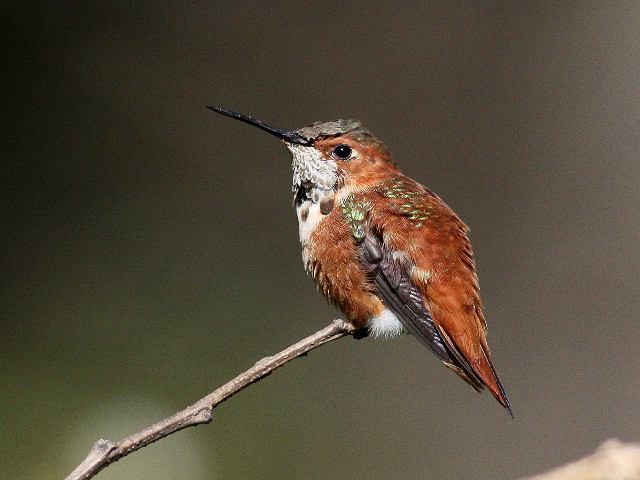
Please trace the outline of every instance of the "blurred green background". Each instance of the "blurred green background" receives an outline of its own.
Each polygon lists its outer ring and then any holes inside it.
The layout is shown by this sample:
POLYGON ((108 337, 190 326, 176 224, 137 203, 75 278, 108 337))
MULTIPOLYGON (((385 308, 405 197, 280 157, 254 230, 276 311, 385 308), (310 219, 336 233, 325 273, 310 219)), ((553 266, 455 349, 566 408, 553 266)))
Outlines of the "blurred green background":
POLYGON ((2 106, 2 291, 0 472, 8 479, 61 479, 79 463, 97 438, 119 439, 191 403, 254 362, 320 328, 338 315, 317 293, 302 269, 295 214, 291 206, 289 154, 275 138, 203 108, 218 103, 289 129, 334 118, 358 118, 388 145, 405 172, 439 193, 471 227, 494 358, 514 405, 515 421, 487 394, 477 395, 409 336, 390 342, 339 340, 297 361, 219 407, 212 424, 176 434, 117 463, 98 475, 102 479, 433 478, 515 479, 585 455, 609 437, 640 441, 640 354, 640 264, 640 2, 349 2, 226 2, 198 4, 143 2, 39 2, 4 7, 2 106))

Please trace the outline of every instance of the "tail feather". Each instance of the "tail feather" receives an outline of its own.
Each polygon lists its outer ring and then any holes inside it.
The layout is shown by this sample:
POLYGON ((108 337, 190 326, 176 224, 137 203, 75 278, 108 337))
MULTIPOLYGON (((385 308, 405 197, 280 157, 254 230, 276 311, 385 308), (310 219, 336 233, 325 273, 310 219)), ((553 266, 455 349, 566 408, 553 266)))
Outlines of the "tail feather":
POLYGON ((483 347, 482 351, 484 355, 484 358, 490 370, 491 375, 482 375, 482 378, 488 388, 494 396, 508 411, 511 417, 514 418, 514 416, 510 401, 499 377, 496 372, 495 368, 487 351, 483 347))

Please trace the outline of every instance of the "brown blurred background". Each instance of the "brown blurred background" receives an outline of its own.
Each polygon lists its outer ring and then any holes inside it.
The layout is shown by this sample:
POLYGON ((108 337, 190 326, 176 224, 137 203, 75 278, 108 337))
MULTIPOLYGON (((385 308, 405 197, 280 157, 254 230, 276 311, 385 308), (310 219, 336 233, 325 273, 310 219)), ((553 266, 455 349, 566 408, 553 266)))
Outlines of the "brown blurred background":
POLYGON ((640 303, 638 281, 640 274, 640 2, 437 2, 406 4, 375 2, 169 4, 146 2, 67 2, 66 7, 33 2, 30 7, 5 7, 2 124, 2 290, 0 471, 5 479, 58 479, 70 472, 97 438, 120 438, 187 405, 259 359, 324 326, 336 313, 317 293, 302 269, 295 216, 291 204, 289 154, 275 138, 204 109, 205 104, 220 104, 287 128, 343 117, 358 118, 387 144, 405 171, 440 194, 471 227, 495 361, 514 404, 515 421, 487 394, 477 395, 409 336, 387 343, 341 339, 288 366, 220 407, 211 425, 182 432, 125 459, 99 475, 105 479, 385 479, 515 479, 578 458, 611 437, 640 441, 640 303))

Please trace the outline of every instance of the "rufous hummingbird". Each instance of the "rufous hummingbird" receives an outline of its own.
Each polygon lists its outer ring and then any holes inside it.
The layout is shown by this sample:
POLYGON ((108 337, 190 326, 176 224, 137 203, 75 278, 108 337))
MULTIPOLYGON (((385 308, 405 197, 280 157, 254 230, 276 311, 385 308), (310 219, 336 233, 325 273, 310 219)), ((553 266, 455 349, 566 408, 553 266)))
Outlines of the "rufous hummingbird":
POLYGON ((390 338, 405 332, 411 333, 451 369, 478 391, 486 386, 499 402, 513 415, 508 398, 493 365, 486 337, 487 329, 467 226, 437 195, 419 183, 401 173, 384 144, 354 120, 340 120, 310 125, 291 132, 274 127, 252 117, 210 105, 211 110, 255 126, 280 138, 292 154, 293 191, 304 265, 328 300, 338 307, 357 330, 377 338, 390 338))

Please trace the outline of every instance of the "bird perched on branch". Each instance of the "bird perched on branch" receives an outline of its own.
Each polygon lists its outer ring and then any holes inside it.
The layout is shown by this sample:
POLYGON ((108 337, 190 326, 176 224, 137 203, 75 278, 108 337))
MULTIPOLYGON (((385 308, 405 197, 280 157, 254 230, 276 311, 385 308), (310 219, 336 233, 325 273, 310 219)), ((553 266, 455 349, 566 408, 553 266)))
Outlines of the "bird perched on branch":
POLYGON ((390 338, 405 331, 412 334, 427 347, 447 366, 478 391, 486 387, 511 414, 510 403, 494 367, 486 337, 487 331, 467 226, 438 196, 400 171, 384 144, 354 120, 339 120, 315 124, 292 131, 276 128, 254 118, 219 107, 209 106, 211 110, 255 126, 280 138, 292 153, 293 191, 304 265, 328 300, 339 308, 354 327, 377 338, 390 338))

